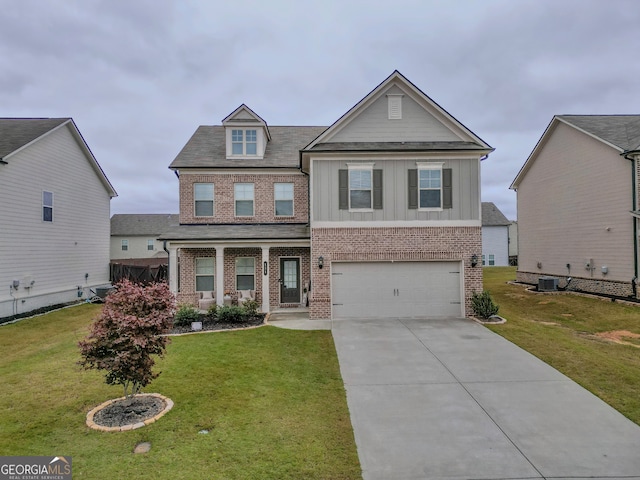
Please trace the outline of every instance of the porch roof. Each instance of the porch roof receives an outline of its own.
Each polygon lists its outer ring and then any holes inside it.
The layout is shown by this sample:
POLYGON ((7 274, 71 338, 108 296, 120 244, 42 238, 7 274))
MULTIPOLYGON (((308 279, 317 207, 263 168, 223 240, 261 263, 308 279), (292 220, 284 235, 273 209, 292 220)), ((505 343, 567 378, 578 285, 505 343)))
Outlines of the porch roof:
POLYGON ((177 241, 222 241, 226 242, 256 240, 310 240, 310 227, 306 224, 228 224, 226 225, 182 225, 172 228, 161 235, 158 240, 177 241))

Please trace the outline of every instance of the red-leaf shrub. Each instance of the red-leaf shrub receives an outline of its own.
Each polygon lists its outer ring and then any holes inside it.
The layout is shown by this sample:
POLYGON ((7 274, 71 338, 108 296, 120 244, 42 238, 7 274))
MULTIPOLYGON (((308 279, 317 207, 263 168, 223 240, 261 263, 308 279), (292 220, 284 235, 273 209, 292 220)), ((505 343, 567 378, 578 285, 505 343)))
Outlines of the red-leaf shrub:
POLYGON ((135 284, 127 280, 122 280, 106 298, 102 311, 91 326, 89 335, 79 343, 82 360, 77 363, 86 369, 106 370, 106 383, 112 385, 118 384, 123 385, 125 396, 135 395, 160 374, 151 372, 155 362, 151 355, 163 356, 170 338, 162 335, 171 330, 176 300, 165 283, 154 283, 146 286, 135 284))

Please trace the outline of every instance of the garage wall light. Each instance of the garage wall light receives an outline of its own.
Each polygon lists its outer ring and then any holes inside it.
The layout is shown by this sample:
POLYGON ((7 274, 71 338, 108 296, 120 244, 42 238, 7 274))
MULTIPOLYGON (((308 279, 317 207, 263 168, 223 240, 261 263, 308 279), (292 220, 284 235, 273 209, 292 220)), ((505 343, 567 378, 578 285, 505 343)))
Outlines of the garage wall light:
POLYGON ((323 268, 324 264, 324 260, 323 256, 319 256, 318 259, 318 268, 321 269, 323 268))
POLYGON ((476 254, 472 254, 471 259, 471 265, 472 267, 476 267, 478 263, 478 255, 476 254))

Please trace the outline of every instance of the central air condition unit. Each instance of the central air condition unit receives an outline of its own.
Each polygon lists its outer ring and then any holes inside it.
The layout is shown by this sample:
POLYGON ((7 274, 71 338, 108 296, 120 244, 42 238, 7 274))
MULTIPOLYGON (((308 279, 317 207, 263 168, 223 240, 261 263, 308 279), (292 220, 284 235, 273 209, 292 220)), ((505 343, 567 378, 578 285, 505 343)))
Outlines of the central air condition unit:
POLYGON ((544 292, 548 292, 557 291, 558 287, 558 278, 556 277, 543 276, 538 278, 538 291, 544 292))

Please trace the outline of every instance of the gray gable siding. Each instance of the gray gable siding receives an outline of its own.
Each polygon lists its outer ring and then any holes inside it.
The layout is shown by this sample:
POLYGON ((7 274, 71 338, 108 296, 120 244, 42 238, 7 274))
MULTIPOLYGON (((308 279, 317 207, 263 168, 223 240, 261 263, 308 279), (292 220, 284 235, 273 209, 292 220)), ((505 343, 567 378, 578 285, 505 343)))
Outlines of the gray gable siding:
POLYGON ((393 86, 354 119, 329 139, 325 140, 333 143, 338 142, 419 142, 424 141, 435 142, 439 141, 446 142, 459 142, 463 140, 456 135, 397 86, 393 86), (402 98, 402 119, 394 120, 388 120, 388 102, 386 94, 405 94, 402 98))
MULTIPOLYGON (((447 221, 480 220, 479 159, 442 159, 434 158, 419 160, 424 161, 444 162, 443 168, 451 168, 453 184, 453 208, 440 211, 421 211, 408 209, 408 169, 416 169, 416 160, 386 158, 371 160, 359 159, 364 163, 375 163, 374 168, 383 170, 383 209, 367 212, 351 212, 339 209, 339 193, 338 170, 346 168, 347 161, 325 160, 314 160, 312 177, 313 199, 313 221, 401 221, 422 220, 447 221)), ((358 163, 349 159, 348 163, 358 163)))

